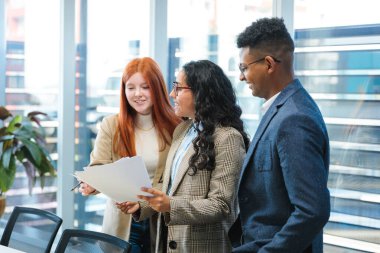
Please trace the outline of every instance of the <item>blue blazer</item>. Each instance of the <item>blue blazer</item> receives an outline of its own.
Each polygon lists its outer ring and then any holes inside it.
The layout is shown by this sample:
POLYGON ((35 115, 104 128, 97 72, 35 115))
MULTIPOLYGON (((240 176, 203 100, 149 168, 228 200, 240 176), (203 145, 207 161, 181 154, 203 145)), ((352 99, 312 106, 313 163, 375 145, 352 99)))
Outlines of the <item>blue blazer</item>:
POLYGON ((321 114, 316 104, 297 79, 283 89, 263 117, 256 132, 248 151, 242 169, 238 193, 240 212, 240 216, 230 231, 230 238, 234 247, 233 252, 323 252, 322 230, 330 215, 330 197, 327 185, 329 162, 329 140, 325 124, 321 114))

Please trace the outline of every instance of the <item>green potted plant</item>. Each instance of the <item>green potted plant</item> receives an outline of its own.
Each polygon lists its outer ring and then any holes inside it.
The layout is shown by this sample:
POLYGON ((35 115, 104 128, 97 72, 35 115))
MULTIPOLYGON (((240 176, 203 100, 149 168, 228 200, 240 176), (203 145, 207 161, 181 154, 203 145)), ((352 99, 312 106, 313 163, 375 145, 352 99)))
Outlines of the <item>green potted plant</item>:
POLYGON ((41 189, 44 185, 44 177, 46 174, 55 175, 55 170, 50 156, 46 149, 46 141, 44 131, 40 124, 39 116, 42 115, 46 117, 46 114, 39 112, 29 112, 26 117, 21 115, 17 115, 13 116, 4 106, 0 106, 0 119, 2 122, 0 130, 0 218, 3 213, 5 206, 5 192, 9 190, 14 181, 16 172, 16 166, 20 165, 24 167, 28 179, 29 193, 30 194, 38 176, 40 177, 41 189))

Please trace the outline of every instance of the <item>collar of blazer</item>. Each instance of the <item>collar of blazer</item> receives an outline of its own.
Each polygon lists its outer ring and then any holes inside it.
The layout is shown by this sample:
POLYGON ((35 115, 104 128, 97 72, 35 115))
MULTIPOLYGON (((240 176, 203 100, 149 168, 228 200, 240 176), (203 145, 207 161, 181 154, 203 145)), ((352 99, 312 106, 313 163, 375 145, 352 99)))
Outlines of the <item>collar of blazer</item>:
MULTIPOLYGON (((168 189, 168 186, 170 181, 171 169, 174 157, 181 143, 192 124, 192 120, 186 120, 177 126, 173 134, 173 138, 172 142, 171 147, 168 154, 164 174, 164 178, 163 182, 162 191, 166 193, 168 189)), ((192 151, 186 153, 181 162, 180 167, 176 175, 176 179, 182 178, 183 174, 187 172, 188 166, 183 163, 188 163, 188 158, 192 155, 194 151, 192 147, 188 149, 192 151)), ((174 180, 177 182, 172 182, 171 196, 174 191, 178 180, 174 180)))
POLYGON ((153 187, 157 187, 160 188, 159 185, 163 183, 163 174, 164 172, 167 155, 170 148, 170 145, 166 144, 165 147, 165 149, 159 152, 159 159, 157 168, 153 179, 153 184, 152 182, 153 187))
POLYGON ((302 85, 298 79, 294 79, 291 83, 284 88, 265 114, 260 122, 246 155, 241 172, 241 174, 238 185, 240 185, 240 181, 249 161, 250 161, 252 154, 253 154, 257 144, 271 120, 277 113, 279 108, 281 108, 286 101, 290 97, 300 89, 302 88, 302 85))

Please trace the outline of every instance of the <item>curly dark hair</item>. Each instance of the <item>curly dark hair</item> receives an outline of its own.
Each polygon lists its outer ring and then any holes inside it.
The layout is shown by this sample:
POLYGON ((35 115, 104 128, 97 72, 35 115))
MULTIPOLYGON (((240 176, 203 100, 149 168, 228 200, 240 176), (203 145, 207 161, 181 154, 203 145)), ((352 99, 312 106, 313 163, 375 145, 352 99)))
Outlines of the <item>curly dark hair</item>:
POLYGON ((183 70, 187 84, 191 89, 194 95, 195 103, 195 127, 198 133, 197 137, 193 141, 195 152, 190 159, 189 166, 192 171, 190 174, 193 175, 199 170, 213 170, 215 166, 214 134, 216 126, 228 127, 232 127, 239 131, 243 138, 247 151, 249 144, 249 139, 244 129, 243 121, 240 118, 242 112, 241 108, 237 105, 237 99, 231 82, 220 67, 214 63, 208 60, 201 60, 199 61, 191 61, 183 66, 183 70))
POLYGON ((262 18, 254 22, 238 35, 237 42, 237 47, 240 48, 248 47, 267 51, 271 53, 279 52, 277 51, 281 50, 283 52, 294 52, 294 43, 286 27, 282 18, 262 18))

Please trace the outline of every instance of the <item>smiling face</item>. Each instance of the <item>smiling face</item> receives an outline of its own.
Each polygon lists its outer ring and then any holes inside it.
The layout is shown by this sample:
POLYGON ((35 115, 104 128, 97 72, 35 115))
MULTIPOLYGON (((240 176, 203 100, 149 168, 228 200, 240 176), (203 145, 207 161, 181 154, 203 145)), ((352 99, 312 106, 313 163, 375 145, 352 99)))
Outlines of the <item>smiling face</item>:
POLYGON ((151 92, 149 84, 147 84, 143 77, 141 73, 137 72, 131 76, 128 80, 125 85, 125 93, 127 100, 129 104, 137 113, 145 115, 151 113, 153 104, 151 98, 151 92))
POLYGON ((247 47, 242 48, 240 55, 240 62, 241 67, 240 80, 242 81, 246 81, 249 87, 252 91, 252 95, 258 97, 268 99, 270 86, 267 83, 267 77, 268 65, 265 60, 259 52, 254 50, 250 53, 250 49, 247 47))
POLYGON ((177 92, 173 89, 170 94, 170 97, 172 97, 174 101, 174 106, 175 114, 180 117, 187 117, 193 119, 195 118, 195 106, 193 92, 189 89, 181 89, 181 87, 189 87, 186 83, 185 73, 182 70, 178 73, 176 82, 177 84, 177 92))

